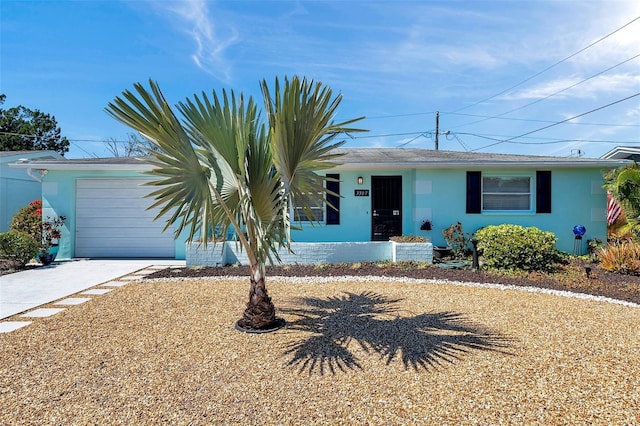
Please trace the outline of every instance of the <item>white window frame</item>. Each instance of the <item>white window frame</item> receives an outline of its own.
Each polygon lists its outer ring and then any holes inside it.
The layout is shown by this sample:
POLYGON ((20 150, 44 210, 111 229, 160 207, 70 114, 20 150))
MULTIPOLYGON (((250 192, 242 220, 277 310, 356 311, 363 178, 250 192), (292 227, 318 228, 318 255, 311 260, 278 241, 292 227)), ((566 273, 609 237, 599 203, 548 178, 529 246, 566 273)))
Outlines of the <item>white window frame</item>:
POLYGON ((487 174, 483 173, 481 178, 482 180, 482 212, 485 213, 504 212, 515 213, 528 213, 533 211, 533 198, 534 190, 533 185, 534 179, 531 175, 509 174, 487 174), (485 179, 528 179, 528 192, 502 192, 498 191, 492 192, 486 192, 485 179), (486 207, 486 195, 502 197, 516 196, 518 197, 527 196, 528 202, 528 207, 523 209, 516 208, 488 209, 486 207))
MULTIPOLYGON (((309 223, 311 222, 306 215, 303 209, 295 204, 296 199, 294 197, 293 214, 293 221, 303 223, 309 223)), ((324 201, 321 206, 311 206, 311 210, 316 211, 317 222, 320 223, 326 224, 326 204, 324 201)))

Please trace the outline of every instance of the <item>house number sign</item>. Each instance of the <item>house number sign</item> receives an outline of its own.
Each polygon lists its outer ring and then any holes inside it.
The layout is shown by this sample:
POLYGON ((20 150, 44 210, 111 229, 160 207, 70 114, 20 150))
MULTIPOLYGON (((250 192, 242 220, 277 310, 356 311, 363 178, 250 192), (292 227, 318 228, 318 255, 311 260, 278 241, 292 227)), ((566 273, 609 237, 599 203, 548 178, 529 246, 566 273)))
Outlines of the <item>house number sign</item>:
POLYGON ((369 189, 355 189, 355 196, 369 196, 369 189))

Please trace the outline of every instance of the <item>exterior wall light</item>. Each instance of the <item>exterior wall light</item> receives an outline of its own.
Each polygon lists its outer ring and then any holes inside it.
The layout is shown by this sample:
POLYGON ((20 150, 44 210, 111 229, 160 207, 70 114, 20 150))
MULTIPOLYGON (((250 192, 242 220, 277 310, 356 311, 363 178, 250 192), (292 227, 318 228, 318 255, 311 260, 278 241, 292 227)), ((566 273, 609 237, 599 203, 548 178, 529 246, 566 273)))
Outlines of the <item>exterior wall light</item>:
POLYGON ((361 176, 360 175, 357 179, 358 186, 359 185, 363 185, 364 181, 363 177, 361 176))

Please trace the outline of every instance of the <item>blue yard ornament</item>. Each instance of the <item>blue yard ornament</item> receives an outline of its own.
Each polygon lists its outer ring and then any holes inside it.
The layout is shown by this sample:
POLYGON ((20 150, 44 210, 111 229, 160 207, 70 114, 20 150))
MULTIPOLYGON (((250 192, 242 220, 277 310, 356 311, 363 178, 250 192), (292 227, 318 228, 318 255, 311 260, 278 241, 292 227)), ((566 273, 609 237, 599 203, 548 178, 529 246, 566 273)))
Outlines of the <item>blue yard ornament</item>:
POLYGON ((574 254, 581 255, 582 255, 582 238, 585 234, 586 232, 586 228, 582 225, 576 225, 573 227, 574 239, 574 254))

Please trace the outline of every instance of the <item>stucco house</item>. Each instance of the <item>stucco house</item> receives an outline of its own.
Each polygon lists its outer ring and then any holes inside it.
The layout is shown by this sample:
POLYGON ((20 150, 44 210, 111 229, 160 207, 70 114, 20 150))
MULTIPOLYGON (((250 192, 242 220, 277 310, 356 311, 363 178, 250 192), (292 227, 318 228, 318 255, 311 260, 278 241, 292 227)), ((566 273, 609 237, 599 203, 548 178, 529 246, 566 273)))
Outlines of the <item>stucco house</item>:
MULTIPOLYGON (((465 232, 472 233, 483 226, 506 223, 533 226, 556 234, 560 251, 574 251, 573 225, 582 224, 587 230, 583 243, 592 238, 606 239, 606 194, 602 187, 604 171, 626 164, 628 160, 509 155, 399 148, 342 148, 341 166, 323 172, 339 179, 330 189, 342 196, 333 202, 339 206, 339 211, 326 208, 319 212, 323 225, 312 227, 302 222, 302 230, 293 232, 292 239, 298 242, 356 242, 383 241, 394 235, 419 235, 427 237, 436 245, 445 245, 441 231, 459 220, 465 232)), ((42 178, 42 197, 45 216, 64 215, 68 217, 60 244, 58 259, 78 257, 148 257, 185 258, 185 240, 181 237, 174 239, 173 228, 163 232, 164 220, 153 221, 156 210, 147 210, 153 200, 143 197, 153 189, 144 185, 150 178, 143 173, 152 167, 136 157, 47 161, 36 159, 13 165, 24 172, 30 169, 48 170, 42 178)))
POLYGON ((56 151, 0 151, 0 232, 7 232, 14 216, 22 206, 23 207, 33 200, 40 199, 41 193, 40 174, 33 169, 31 177, 25 173, 25 170, 21 170, 9 167, 9 164, 19 162, 23 160, 33 161, 54 160, 62 160, 65 158, 56 151))

